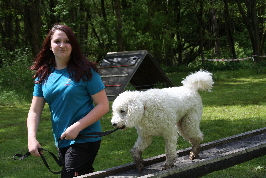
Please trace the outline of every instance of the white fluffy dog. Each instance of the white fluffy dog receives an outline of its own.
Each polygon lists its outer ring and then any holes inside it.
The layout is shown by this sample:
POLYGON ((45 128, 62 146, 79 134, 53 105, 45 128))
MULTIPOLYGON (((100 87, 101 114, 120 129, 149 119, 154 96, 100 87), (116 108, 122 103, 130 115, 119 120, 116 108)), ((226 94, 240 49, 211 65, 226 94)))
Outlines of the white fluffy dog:
POLYGON ((191 159, 197 158, 199 153, 200 143, 203 139, 203 135, 200 130, 200 123, 203 107, 201 98, 197 90, 211 90, 213 83, 212 74, 206 71, 199 71, 186 77, 182 82, 183 86, 177 87, 158 89, 152 89, 145 91, 125 91, 118 96, 113 103, 112 108, 113 112, 112 125, 118 128, 126 128, 135 127, 137 130, 138 138, 131 151, 138 170, 142 172, 143 166, 142 151, 152 143, 152 136, 163 136, 165 141, 165 146, 166 160, 164 170, 173 167, 175 162, 178 133, 193 146, 189 157, 191 159))

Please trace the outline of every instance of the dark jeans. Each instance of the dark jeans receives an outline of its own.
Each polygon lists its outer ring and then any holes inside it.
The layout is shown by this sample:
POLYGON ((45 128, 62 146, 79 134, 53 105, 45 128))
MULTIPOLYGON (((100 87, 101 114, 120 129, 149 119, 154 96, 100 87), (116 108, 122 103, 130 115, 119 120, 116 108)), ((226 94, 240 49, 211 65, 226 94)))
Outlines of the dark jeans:
POLYGON ((73 178, 73 177, 91 173, 92 172, 94 171, 93 164, 94 161, 100 147, 100 145, 101 141, 97 141, 95 142, 81 143, 77 143, 73 145, 67 146, 69 147, 59 148, 58 150, 60 158, 62 161, 64 166, 64 170, 62 174, 61 173, 61 178, 73 178))

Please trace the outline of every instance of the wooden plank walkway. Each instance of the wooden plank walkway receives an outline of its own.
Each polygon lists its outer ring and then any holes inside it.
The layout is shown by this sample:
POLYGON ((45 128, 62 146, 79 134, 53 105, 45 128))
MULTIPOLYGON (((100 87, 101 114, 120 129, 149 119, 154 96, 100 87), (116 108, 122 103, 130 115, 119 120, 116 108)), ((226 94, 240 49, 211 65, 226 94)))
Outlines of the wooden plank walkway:
POLYGON ((105 177, 112 178, 133 178, 138 177, 142 178, 159 177, 177 178, 180 177, 200 177, 214 171, 221 170, 250 160, 258 157, 266 155, 266 127, 259 129, 225 138, 211 142, 207 143, 201 145, 202 149, 200 154, 200 158, 192 161, 188 159, 189 151, 190 153, 191 148, 189 148, 177 151, 178 157, 175 164, 175 167, 167 170, 162 170, 163 165, 165 160, 165 154, 143 160, 145 161, 145 168, 141 175, 136 171, 134 163, 131 163, 96 172, 82 176, 78 176, 78 178, 85 178, 89 177, 96 178, 101 178, 105 177))

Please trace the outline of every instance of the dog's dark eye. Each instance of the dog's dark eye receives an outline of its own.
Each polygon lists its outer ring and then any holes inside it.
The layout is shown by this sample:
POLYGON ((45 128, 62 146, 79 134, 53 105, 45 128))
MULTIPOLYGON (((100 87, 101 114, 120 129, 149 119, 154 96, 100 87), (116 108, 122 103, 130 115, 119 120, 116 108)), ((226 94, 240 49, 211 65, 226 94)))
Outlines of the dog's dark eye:
POLYGON ((122 114, 126 112, 124 110, 120 110, 121 115, 122 114))

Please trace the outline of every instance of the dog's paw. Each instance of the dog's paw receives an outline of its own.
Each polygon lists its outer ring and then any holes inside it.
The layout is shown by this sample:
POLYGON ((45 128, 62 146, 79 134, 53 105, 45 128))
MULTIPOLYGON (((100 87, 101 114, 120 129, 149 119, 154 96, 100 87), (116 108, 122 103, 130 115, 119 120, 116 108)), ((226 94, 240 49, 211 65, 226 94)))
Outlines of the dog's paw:
POLYGON ((199 158, 199 155, 192 152, 190 152, 190 154, 189 159, 192 160, 199 158))
POLYGON ((137 168, 139 174, 141 174, 144 168, 144 165, 140 163, 141 164, 136 164, 136 168, 137 168))
POLYGON ((173 165, 165 165, 162 169, 162 170, 166 170, 171 168, 175 166, 173 165))

